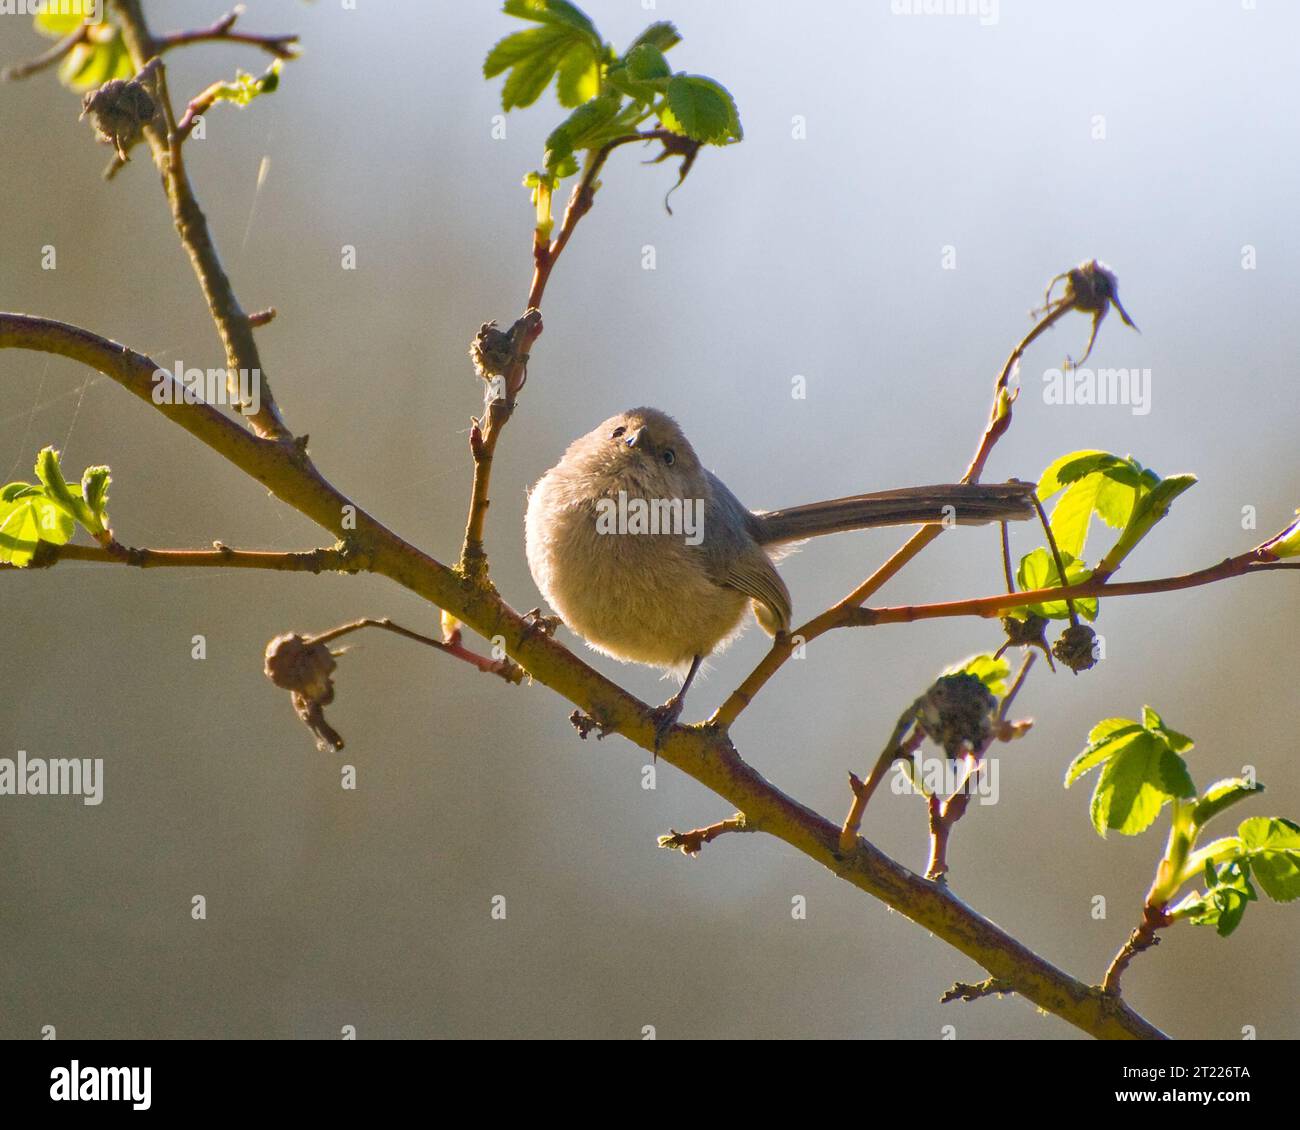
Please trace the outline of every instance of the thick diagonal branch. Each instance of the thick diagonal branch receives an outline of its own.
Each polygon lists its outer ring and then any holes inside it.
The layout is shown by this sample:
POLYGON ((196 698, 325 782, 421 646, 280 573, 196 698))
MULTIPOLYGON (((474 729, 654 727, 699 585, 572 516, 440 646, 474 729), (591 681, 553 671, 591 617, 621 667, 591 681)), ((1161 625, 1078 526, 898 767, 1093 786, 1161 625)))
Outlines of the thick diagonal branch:
POLYGON ((1076 980, 1047 962, 939 886, 921 878, 860 839, 848 853, 840 852, 840 828, 781 792, 741 758, 724 734, 705 728, 678 727, 659 745, 654 710, 592 669, 485 587, 475 585, 393 533, 327 482, 293 447, 258 438, 212 407, 201 404, 154 404, 151 393, 156 365, 150 358, 71 325, 24 315, 0 314, 0 348, 25 348, 71 357, 103 372, 212 448, 299 512, 358 547, 371 569, 448 611, 486 639, 500 639, 507 654, 533 678, 648 751, 705 785, 746 815, 746 827, 776 836, 855 886, 888 904, 966 955, 1029 1000, 1097 1038, 1159 1039, 1164 1034, 1122 1002, 1076 980), (345 506, 355 517, 355 532, 345 531, 345 506))

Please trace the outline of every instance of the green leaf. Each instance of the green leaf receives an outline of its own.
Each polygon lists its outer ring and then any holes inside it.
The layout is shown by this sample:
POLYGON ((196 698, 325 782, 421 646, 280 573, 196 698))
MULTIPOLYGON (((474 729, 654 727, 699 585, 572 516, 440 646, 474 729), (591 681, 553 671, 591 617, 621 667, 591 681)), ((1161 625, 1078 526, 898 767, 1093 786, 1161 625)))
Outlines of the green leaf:
MULTIPOLYGON (((1022 558, 1018 571, 1020 589, 1029 590, 1060 587, 1063 583, 1056 568, 1055 561, 1048 549, 1040 547, 1022 558)), ((1025 606, 1016 611, 1027 611, 1047 618, 1068 619, 1069 612, 1066 602, 1061 600, 1025 606)), ((1061 556, 1066 572, 1065 584, 1071 585, 1085 581, 1093 574, 1070 553, 1062 551, 1061 556)), ((1078 614, 1088 620, 1095 620, 1098 609, 1097 597, 1075 598, 1073 602, 1078 614)))
POLYGON ((1129 719, 1114 718, 1105 720, 1094 727, 1089 736, 1089 744, 1072 762, 1066 771, 1065 784, 1066 789, 1084 774, 1107 760, 1135 738, 1145 732, 1141 725, 1129 719))
POLYGON ((1100 471, 1112 471, 1119 476, 1119 481, 1135 486, 1140 477, 1139 473, 1134 471, 1136 465, 1130 460, 1123 459, 1108 452, 1092 449, 1083 449, 1060 457, 1048 466, 1040 477, 1037 490, 1040 501, 1045 502, 1068 485, 1100 471))
POLYGON ((86 507, 80 499, 74 496, 62 473, 58 452, 48 445, 38 453, 35 469, 38 478, 44 486, 46 497, 75 520, 81 520, 86 514, 86 507))
POLYGON ((34 14, 34 25, 37 32, 52 38, 62 38, 78 29, 85 21, 84 16, 73 13, 62 13, 57 10, 57 5, 34 14))
POLYGON ((610 128, 616 120, 621 104, 621 97, 614 92, 593 99, 576 108, 564 122, 551 133, 546 142, 546 162, 548 170, 555 172, 560 162, 577 150, 594 149, 622 131, 610 128))
POLYGON ((600 37, 591 19, 573 4, 563 0, 506 0, 502 11, 507 15, 548 25, 567 29, 585 38, 599 51, 601 44, 600 37))
POLYGON ((92 533, 102 532, 109 524, 106 509, 108 497, 108 487, 111 481, 110 469, 106 466, 87 467, 83 473, 80 488, 80 493, 88 511, 98 529, 90 527, 92 533))
POLYGON ((743 133, 735 103, 728 91, 714 80, 699 75, 677 74, 668 83, 666 95, 667 104, 661 118, 664 127, 701 142, 720 145, 742 140, 743 133))
MULTIPOLYGON (((118 28, 106 22, 91 24, 85 40, 75 45, 64 58, 59 69, 59 79, 62 84, 80 92, 97 88, 113 78, 130 78, 135 72, 118 28)), ((34 14, 34 26, 39 33, 48 37, 61 39, 81 28, 86 22, 82 15, 48 9, 34 14)))
POLYGON ((1064 490, 1052 514, 1051 525, 1059 547, 1077 557, 1082 557, 1093 512, 1112 528, 1121 529, 1127 525, 1138 499, 1158 481, 1158 476, 1144 469, 1134 460, 1095 450, 1072 452, 1056 460, 1045 469, 1039 481, 1038 493, 1041 502, 1064 490))
POLYGON ((1098 565, 1098 570, 1108 574, 1114 571, 1156 524, 1166 516, 1173 501, 1197 482, 1196 476, 1189 474, 1178 474, 1162 479, 1149 491, 1141 495, 1126 526, 1115 544, 1098 565))
POLYGON ((1006 694, 1007 688, 1006 679, 1010 672, 1010 664, 1007 660, 987 654, 980 654, 973 657, 944 671, 942 675, 970 674, 978 678, 991 693, 999 698, 1006 694))
POLYGON ((563 107, 578 106, 596 97, 600 89, 600 68, 598 62, 583 49, 571 49, 562 57, 558 67, 557 98, 563 107))
POLYGON ((660 21, 651 24, 633 41, 624 57, 626 59, 639 47, 646 45, 656 48, 661 52, 666 52, 681 41, 681 37, 676 28, 670 21, 660 21))
POLYGON ((1167 728, 1153 709, 1143 708, 1144 725, 1124 718, 1109 718, 1097 724, 1090 733, 1088 746, 1068 766, 1065 782, 1067 788, 1084 774, 1100 765, 1104 766, 1089 805, 1094 827, 1103 837, 1110 828, 1130 835, 1139 833, 1152 824, 1165 802, 1195 797, 1195 788, 1180 751, 1191 747, 1190 739, 1167 728))
POLYGON ((1243 861, 1232 861, 1217 871, 1212 864, 1207 866, 1207 890, 1204 894, 1196 893, 1190 894, 1169 910, 1172 918, 1186 918, 1194 925, 1213 925, 1220 936, 1229 936, 1239 926, 1248 903, 1256 900, 1257 896, 1249 880, 1251 867, 1243 861))
POLYGON ((641 44, 631 49, 625 57, 625 61, 629 78, 635 82, 654 84, 658 90, 666 90, 668 83, 672 76, 672 72, 667 60, 660 48, 651 44, 641 44))
POLYGON ((1186 752, 1194 747, 1194 743, 1191 738, 1166 726, 1159 714, 1151 707, 1144 705, 1143 710, 1143 726, 1147 729, 1160 735, 1173 750, 1178 753, 1186 752))
POLYGON ((576 7, 561 0, 507 0, 504 9, 506 14, 535 22, 542 25, 508 35, 490 50, 483 64, 484 77, 490 78, 509 70, 502 92, 502 106, 505 111, 533 104, 558 74, 557 93, 561 106, 576 107, 594 97, 599 89, 599 63, 606 50, 592 22, 576 7))
POLYGON ((643 44, 631 49, 623 58, 609 67, 606 72, 606 79, 610 86, 631 98, 641 107, 649 107, 666 92, 673 73, 660 48, 650 44, 643 44))
POLYGON ((1103 837, 1109 828, 1130 836, 1140 833, 1152 824, 1165 803, 1177 796, 1192 796, 1195 791, 1183 760, 1150 733, 1144 733, 1127 742, 1107 760, 1092 798, 1090 809, 1094 826, 1103 837))
POLYGON ((30 563, 38 541, 42 540, 56 544, 63 544, 70 540, 75 529, 74 521, 68 513, 49 498, 42 489, 23 483, 10 483, 0 493, 0 561, 23 567, 30 563))
POLYGON ((1275 559, 1279 559, 1300 556, 1300 517, 1273 539, 1261 546, 1261 550, 1275 559))
POLYGON ((211 97, 213 102, 228 101, 242 107, 247 105, 260 95, 273 93, 278 87, 282 64, 281 60, 275 59, 261 76, 255 76, 238 70, 235 79, 214 84, 204 93, 211 97))
POLYGON ((112 79, 124 79, 133 77, 135 70, 126 47, 117 28, 106 24, 94 28, 88 41, 77 44, 68 54, 60 65, 58 76, 61 83, 75 91, 80 92, 96 89, 112 79))
POLYGON ((1268 896, 1276 901, 1288 902, 1300 897, 1300 825, 1281 818, 1264 818, 1258 817, 1243 821, 1238 830, 1255 877, 1268 896))
POLYGON ((1204 826, 1212 819, 1231 806, 1248 797, 1264 791, 1264 785, 1250 782, 1243 778, 1222 779, 1209 786, 1194 807, 1192 816, 1193 822, 1198 828, 1204 826))

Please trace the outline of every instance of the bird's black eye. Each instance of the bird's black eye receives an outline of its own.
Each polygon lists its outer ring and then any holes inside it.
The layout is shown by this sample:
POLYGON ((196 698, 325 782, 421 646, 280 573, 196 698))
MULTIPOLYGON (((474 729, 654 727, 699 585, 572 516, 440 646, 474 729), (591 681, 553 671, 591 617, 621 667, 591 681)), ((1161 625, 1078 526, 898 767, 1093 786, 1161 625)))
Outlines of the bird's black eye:
POLYGON ((618 426, 611 434, 611 439, 617 439, 624 435, 626 431, 626 426, 618 426))
POLYGON ((662 457, 666 465, 672 466, 675 462, 675 453, 670 449, 665 449, 662 454, 662 457))

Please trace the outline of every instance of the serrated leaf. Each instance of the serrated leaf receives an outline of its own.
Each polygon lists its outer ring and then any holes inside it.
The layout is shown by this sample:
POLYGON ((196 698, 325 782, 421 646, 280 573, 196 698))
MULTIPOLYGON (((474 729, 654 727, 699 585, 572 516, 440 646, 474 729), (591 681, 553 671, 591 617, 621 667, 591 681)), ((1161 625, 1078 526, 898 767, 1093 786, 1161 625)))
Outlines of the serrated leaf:
POLYGON ((36 475, 45 488, 46 497, 66 512, 73 520, 82 516, 85 508, 80 499, 75 497, 64 477, 61 469, 58 452, 48 445, 38 453, 35 468, 36 475))
POLYGON ((546 162, 549 170, 554 172, 559 162, 577 150, 592 149, 610 138, 610 127, 615 121, 622 101, 618 94, 611 93, 593 99, 576 108, 563 123, 550 134, 546 142, 546 162))
POLYGON ((506 36, 490 50, 483 64, 484 77, 490 78, 509 70, 502 92, 502 106, 505 111, 533 104, 558 74, 557 95, 562 106, 573 107, 588 101, 598 93, 600 80, 599 65, 605 49, 592 22, 576 7, 561 0, 507 0, 504 12, 542 25, 506 36))
MULTIPOLYGON (((11 501, 0 501, 0 561, 23 567, 30 563, 38 541, 42 540, 56 544, 63 544, 70 540, 76 527, 72 518, 39 488, 31 488, 27 490, 14 492, 18 496, 11 501)), ((9 484, 4 490, 17 486, 26 487, 29 484, 9 484)))
POLYGON ((600 70, 598 62, 583 49, 571 49, 562 59, 558 68, 557 99, 563 107, 578 106, 594 98, 600 90, 600 70))
MULTIPOLYGON (((1041 547, 1022 557, 1018 571, 1019 584, 1022 591, 1061 587, 1062 583, 1053 558, 1048 549, 1041 547)), ((1027 611, 1047 618, 1064 619, 1069 617, 1068 606, 1064 600, 1024 606, 1016 611, 1027 611)), ((1066 575, 1064 583, 1070 585, 1080 583, 1090 578, 1092 573, 1069 553, 1062 551, 1061 556, 1066 575)), ((1074 598, 1073 603, 1079 615, 1088 620, 1096 619, 1098 607, 1097 597, 1074 598)))
POLYGON ((1104 451, 1093 449, 1082 449, 1062 456, 1052 462, 1041 474, 1037 489, 1039 501, 1046 502, 1066 486, 1091 473, 1107 461, 1117 461, 1118 457, 1104 451))
POLYGON ((666 105, 661 120, 665 128, 701 142, 720 145, 741 140, 743 133, 735 103, 728 91, 714 80, 699 75, 677 74, 669 81, 666 92, 666 105))
POLYGON ((505 14, 519 18, 566 29, 586 37, 597 50, 600 46, 600 37, 591 19, 578 8, 567 0, 506 0, 503 9, 505 14))
POLYGON ((1243 778, 1222 779, 1208 787, 1194 806, 1192 817, 1193 822, 1199 829, 1229 807, 1248 797, 1264 791, 1264 785, 1257 783, 1253 783, 1243 778))
POLYGON ((1255 877, 1267 895, 1275 901, 1288 902, 1300 897, 1300 826, 1286 819, 1255 817, 1242 822, 1238 830, 1255 877))
POLYGON ((108 526, 106 508, 108 497, 108 488, 111 482, 110 469, 106 466, 87 467, 83 473, 80 488, 81 497, 99 530, 90 527, 93 532, 99 532, 108 526))
POLYGON ((1010 665, 1007 660, 987 654, 981 654, 946 669, 942 675, 970 674, 978 678, 991 693, 999 698, 1006 694, 1007 688, 1006 680, 1010 672, 1010 665))
POLYGON ((676 28, 670 21, 660 21, 651 24, 633 41, 625 55, 625 58, 642 45, 647 45, 657 48, 661 53, 666 52, 681 41, 681 37, 676 28))
POLYGON ((1196 476, 1189 474, 1177 474, 1159 480, 1151 489, 1140 496, 1128 522, 1116 543, 1099 564, 1098 568, 1108 574, 1114 571, 1158 522, 1166 516, 1173 501, 1197 482, 1196 476))
POLYGON ((1174 798, 1194 795, 1194 787, 1183 760, 1154 735, 1145 731, 1126 742, 1108 758, 1093 795, 1090 807, 1094 827, 1103 838, 1109 828, 1127 835, 1139 834, 1153 823, 1164 804, 1174 798))
POLYGON ((1089 734, 1089 744, 1071 763, 1066 772, 1065 783, 1066 788, 1087 772, 1106 761, 1130 742, 1145 732, 1142 726, 1130 719, 1112 718, 1099 723, 1089 734))

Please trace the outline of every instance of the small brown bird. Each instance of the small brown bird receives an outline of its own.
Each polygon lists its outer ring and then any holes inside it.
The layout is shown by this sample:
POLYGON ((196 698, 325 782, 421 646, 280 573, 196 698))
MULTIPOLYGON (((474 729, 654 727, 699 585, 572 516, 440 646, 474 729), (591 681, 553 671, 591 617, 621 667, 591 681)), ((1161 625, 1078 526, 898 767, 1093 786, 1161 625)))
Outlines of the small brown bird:
POLYGON ((660 741, 680 715, 685 695, 704 658, 724 647, 742 631, 748 604, 762 627, 773 636, 791 629, 791 595, 774 565, 794 542, 827 533, 895 524, 975 524, 1033 518, 1032 483, 940 485, 866 494, 768 512, 751 512, 700 461, 676 422, 660 410, 642 407, 612 417, 570 445, 560 462, 543 476, 530 493, 526 518, 526 553, 533 579, 560 619, 598 651, 618 659, 656 666, 683 677, 681 690, 656 711, 660 741))

